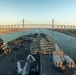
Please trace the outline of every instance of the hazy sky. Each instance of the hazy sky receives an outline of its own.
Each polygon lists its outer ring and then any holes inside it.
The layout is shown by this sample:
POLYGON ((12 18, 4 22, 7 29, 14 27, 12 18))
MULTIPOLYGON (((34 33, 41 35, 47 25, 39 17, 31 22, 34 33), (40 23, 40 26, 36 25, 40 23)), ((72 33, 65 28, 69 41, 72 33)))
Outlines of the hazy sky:
POLYGON ((26 20, 33 22, 45 22, 50 21, 51 23, 51 19, 55 19, 58 23, 65 24, 75 24, 76 26, 76 0, 0 0, 0 24, 14 24, 20 21, 24 18, 26 20))

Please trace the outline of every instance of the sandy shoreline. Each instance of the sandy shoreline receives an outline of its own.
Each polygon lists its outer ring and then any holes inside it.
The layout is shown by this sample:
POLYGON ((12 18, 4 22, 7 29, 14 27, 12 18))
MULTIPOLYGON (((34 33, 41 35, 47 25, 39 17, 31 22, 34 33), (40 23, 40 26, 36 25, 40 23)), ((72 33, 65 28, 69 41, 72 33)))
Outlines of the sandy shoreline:
POLYGON ((68 35, 76 37, 76 29, 69 29, 67 30, 68 29, 63 30, 65 29, 61 30, 62 29, 56 30, 56 29, 53 31, 57 31, 68 35))
MULTIPOLYGON (((0 34, 6 34, 10 33, 23 31, 23 29, 19 28, 21 29, 0 29, 0 34)), ((28 30, 30 29, 26 29, 24 30, 28 30)))

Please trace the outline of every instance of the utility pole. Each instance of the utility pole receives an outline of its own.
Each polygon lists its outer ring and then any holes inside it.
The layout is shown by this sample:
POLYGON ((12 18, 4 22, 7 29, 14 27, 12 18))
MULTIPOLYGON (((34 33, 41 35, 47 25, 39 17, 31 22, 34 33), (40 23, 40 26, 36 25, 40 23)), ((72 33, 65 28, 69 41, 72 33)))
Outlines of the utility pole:
POLYGON ((52 19, 52 33, 54 29, 54 19, 52 19))

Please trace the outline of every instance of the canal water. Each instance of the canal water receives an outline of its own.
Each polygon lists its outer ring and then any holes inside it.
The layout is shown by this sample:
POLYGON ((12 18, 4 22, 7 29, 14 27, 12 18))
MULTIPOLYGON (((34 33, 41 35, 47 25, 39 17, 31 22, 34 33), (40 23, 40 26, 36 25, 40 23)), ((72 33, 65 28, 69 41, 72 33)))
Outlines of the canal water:
POLYGON ((28 35, 26 34, 33 33, 44 33, 49 34, 51 38, 54 42, 58 44, 58 45, 64 52, 64 53, 68 54, 72 59, 73 57, 73 59, 76 63, 76 37, 73 37, 59 32, 54 31, 53 33, 51 30, 41 29, 32 29, 34 30, 29 30, 22 32, 17 32, 8 34, 4 34, 0 35, 0 37, 5 41, 3 42, 8 42, 16 38, 25 34, 28 35))

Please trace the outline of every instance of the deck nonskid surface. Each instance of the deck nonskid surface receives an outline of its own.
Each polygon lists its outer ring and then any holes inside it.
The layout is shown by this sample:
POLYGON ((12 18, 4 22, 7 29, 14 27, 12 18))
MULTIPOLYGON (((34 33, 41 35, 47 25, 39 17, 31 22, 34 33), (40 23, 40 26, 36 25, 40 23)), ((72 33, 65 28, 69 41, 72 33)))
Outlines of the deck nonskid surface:
POLYGON ((17 61, 20 60, 26 60, 27 56, 29 52, 26 50, 24 49, 26 48, 20 48, 19 50, 15 51, 12 52, 8 54, 1 57, 0 58, 0 75, 18 75, 16 68, 17 66, 17 61), (17 58, 17 53, 18 55, 22 54, 22 58, 18 57, 20 58, 17 58), (14 62, 12 62, 12 59, 14 59, 14 62))

